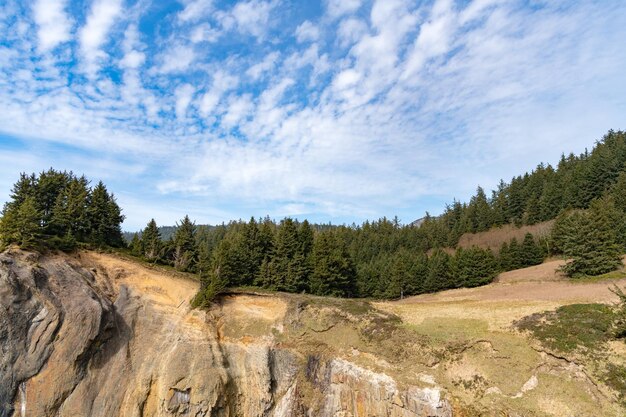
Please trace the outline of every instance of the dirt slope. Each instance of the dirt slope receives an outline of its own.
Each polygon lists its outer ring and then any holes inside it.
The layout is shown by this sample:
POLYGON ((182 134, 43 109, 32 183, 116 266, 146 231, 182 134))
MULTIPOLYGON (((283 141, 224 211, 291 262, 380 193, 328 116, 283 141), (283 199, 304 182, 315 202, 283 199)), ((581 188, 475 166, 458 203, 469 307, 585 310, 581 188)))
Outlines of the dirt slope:
POLYGON ((510 409, 510 415, 592 416, 609 415, 621 415, 625 411, 607 405, 616 402, 619 393, 606 388, 593 371, 609 360, 618 359, 624 352, 623 343, 614 343, 610 351, 597 358, 564 357, 560 354, 547 351, 534 340, 516 330, 512 323, 534 313, 542 312, 573 303, 610 303, 617 300, 608 288, 614 284, 626 289, 626 279, 591 282, 575 282, 564 277, 557 270, 564 262, 556 260, 533 267, 501 274, 496 282, 479 288, 450 290, 434 294, 421 295, 394 302, 375 303, 378 308, 398 315, 408 327, 446 349, 453 350, 457 346, 463 346, 463 353, 443 365, 436 374, 436 379, 449 382, 448 388, 460 397, 474 404, 481 404, 487 409, 497 404, 499 409, 510 409), (598 408, 603 403, 608 406, 602 409, 598 408))

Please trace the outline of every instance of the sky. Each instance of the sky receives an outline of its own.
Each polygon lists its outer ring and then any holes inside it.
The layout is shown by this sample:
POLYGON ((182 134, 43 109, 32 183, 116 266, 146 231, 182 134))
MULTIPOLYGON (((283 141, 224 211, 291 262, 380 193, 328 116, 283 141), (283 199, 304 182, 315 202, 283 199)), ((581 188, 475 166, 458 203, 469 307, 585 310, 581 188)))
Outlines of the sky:
POLYGON ((188 213, 197 223, 214 224, 257 216, 308 218, 317 222, 350 223, 387 216, 410 222, 427 212, 438 214, 454 199, 466 201, 479 185, 491 190, 500 181, 532 169, 540 162, 556 163, 563 152, 582 152, 611 129, 626 129, 626 3, 622 0, 575 1, 435 0, 239 0, 91 0, 1 0, 0 5, 0 202, 5 201, 20 172, 37 172, 51 167, 86 175, 94 182, 103 180, 116 197, 126 216, 124 230, 139 230, 153 216, 158 224, 171 225, 188 213))

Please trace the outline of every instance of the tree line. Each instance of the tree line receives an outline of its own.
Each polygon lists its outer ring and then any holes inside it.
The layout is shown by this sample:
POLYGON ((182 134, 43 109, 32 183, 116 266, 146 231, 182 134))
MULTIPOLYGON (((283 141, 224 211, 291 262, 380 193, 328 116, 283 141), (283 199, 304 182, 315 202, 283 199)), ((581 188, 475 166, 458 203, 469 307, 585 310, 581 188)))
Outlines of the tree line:
MULTIPOLYGON (((619 181, 625 181, 626 147, 626 132, 611 130, 596 144, 591 152, 587 151, 579 155, 563 154, 556 167, 546 164, 539 164, 532 172, 512 178, 508 183, 502 180, 489 197, 483 188, 479 187, 468 203, 454 202, 447 206, 443 214, 437 218, 427 215, 422 227, 429 234, 428 243, 433 247, 455 247, 463 233, 472 233, 484 231, 507 224, 530 225, 554 219, 564 211, 588 209, 594 201, 608 194, 615 194, 615 188, 619 181)), ((615 200, 617 205, 622 204, 623 194, 615 200)))
POLYGON ((89 181, 83 176, 79 177, 70 172, 63 172, 50 169, 37 175, 22 173, 12 189, 9 200, 3 207, 0 222, 0 240, 5 244, 13 243, 26 247, 45 246, 67 250, 72 250, 79 242, 100 246, 123 247, 125 243, 122 237, 121 226, 124 218, 113 194, 109 193, 103 182, 99 182, 91 188, 89 181))
MULTIPOLYGON (((187 215, 164 235, 153 219, 128 243, 131 253, 148 261, 168 264, 180 270, 199 274, 203 287, 195 301, 197 305, 205 304, 226 287, 253 286, 274 290, 351 297, 394 298, 451 288, 478 286, 491 282, 499 272, 539 264, 548 256, 562 255, 570 259, 564 269, 569 276, 596 275, 621 267, 621 255, 626 247, 626 133, 609 131, 590 152, 562 157, 556 169, 542 164, 531 172, 501 184, 488 198, 482 188, 466 205, 454 201, 439 218, 428 216, 421 225, 402 225, 398 218, 367 221, 360 225, 313 224, 288 218, 277 222, 267 218, 235 221, 217 226, 197 226, 187 215), (463 233, 483 231, 509 223, 520 225, 556 219, 551 235, 538 240, 528 233, 521 242, 513 239, 505 243, 495 252, 477 247, 457 248, 458 239, 463 233)), ((71 249, 81 242, 98 245, 123 246, 120 225, 124 218, 114 197, 102 182, 92 187, 86 178, 52 170, 36 175, 22 174, 13 188, 10 201, 5 204, 0 221, 0 236, 4 243, 15 243, 25 246, 41 242, 53 247, 71 249)))
POLYGON ((419 227, 403 226, 396 220, 382 219, 359 227, 343 226, 311 225, 308 221, 298 222, 290 218, 275 222, 267 218, 258 220, 253 217, 247 222, 240 221, 210 228, 197 226, 185 215, 171 239, 162 240, 156 223, 153 218, 142 232, 134 235, 130 244, 130 252, 149 261, 169 264, 180 270, 200 274, 201 290, 195 301, 195 305, 204 305, 226 287, 242 287, 253 286, 277 291, 298 292, 344 297, 400 298, 406 296, 452 288, 479 286, 491 282, 499 272, 538 264, 542 262, 546 253, 541 244, 528 233, 520 244, 514 239, 498 253, 476 247, 453 250, 436 249, 429 254, 425 251, 410 249, 409 245, 419 231, 419 227))

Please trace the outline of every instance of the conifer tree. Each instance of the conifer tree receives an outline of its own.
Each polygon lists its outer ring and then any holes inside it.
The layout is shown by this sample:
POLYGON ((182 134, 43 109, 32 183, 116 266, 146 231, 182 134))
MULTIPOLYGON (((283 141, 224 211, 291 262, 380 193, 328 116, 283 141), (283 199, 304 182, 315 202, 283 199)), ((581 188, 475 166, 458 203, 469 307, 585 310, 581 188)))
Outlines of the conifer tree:
POLYGON ((131 242, 129 243, 129 247, 130 253, 134 256, 138 256, 138 257, 143 255, 143 247, 141 239, 139 237, 138 233, 134 233, 131 242))
POLYGON ((383 297, 392 298, 400 298, 421 292, 423 284, 428 273, 427 259, 424 254, 415 255, 405 248, 401 248, 392 256, 388 270, 385 274, 389 276, 389 283, 383 297))
POLYGON ((84 176, 79 178, 71 177, 68 184, 57 196, 53 209, 49 227, 47 228, 54 234, 60 236, 68 235, 82 241, 86 240, 89 230, 88 213, 87 213, 89 198, 88 180, 84 176))
POLYGON ((615 270, 622 265, 620 248, 617 240, 615 223, 619 215, 611 198, 606 197, 592 202, 589 210, 580 216, 580 222, 575 239, 571 239, 565 250, 565 255, 572 258, 564 268, 565 272, 570 276, 574 277, 584 275, 600 275, 615 270))
POLYGON ((211 254, 207 245, 201 245, 198 249, 198 258, 197 267, 200 278, 201 287, 191 303, 193 307, 208 307, 215 299, 219 295, 231 284, 230 280, 234 274, 231 268, 230 258, 228 254, 230 242, 222 240, 211 254))
POLYGON ((510 266, 510 270, 518 269, 523 267, 521 260, 521 249, 519 244, 516 238, 512 238, 509 243, 509 254, 511 262, 510 266))
POLYGON ((553 254, 564 254, 569 252, 571 247, 576 244, 579 236, 579 231, 582 224, 584 215, 582 211, 578 210, 573 211, 566 211, 560 214, 556 219, 553 227, 551 231, 551 249, 553 254))
POLYGON ((428 263, 428 273, 427 278, 424 284, 424 292, 432 292, 447 288, 452 288, 451 284, 452 284, 451 280, 452 276, 451 271, 451 264, 450 255, 440 249, 436 249, 430 257, 428 263))
POLYGON ((543 261, 543 252, 540 246, 536 243, 532 234, 527 232, 524 239, 520 251, 520 262, 521 266, 526 267, 541 264, 543 261))
POLYGON ((482 249, 474 246, 468 249, 459 248, 455 255, 455 277, 457 281, 457 286, 473 287, 486 284, 492 281, 495 277, 497 273, 497 266, 495 257, 491 251, 482 249))
POLYGON ((301 272, 297 265, 298 262, 302 262, 302 258, 297 256, 301 249, 301 245, 298 236, 298 232, 294 222, 291 218, 287 218, 282 221, 277 234, 274 255, 272 260, 273 264, 273 268, 276 273, 275 285, 276 289, 285 291, 298 292, 306 287, 305 277, 301 276, 301 272))
POLYGON ((515 262, 512 258, 511 252, 510 251, 508 242, 503 242, 499 251, 498 256, 499 263, 501 271, 509 271, 514 269, 515 262))
POLYGON ((141 252, 146 259, 152 261, 158 261, 161 255, 162 245, 161 235, 156 222, 154 219, 151 219, 142 233, 142 237, 141 242, 142 248, 141 252))
POLYGON ((302 252, 305 257, 308 257, 312 251, 313 246, 314 242, 314 233, 308 221, 304 220, 300 225, 298 232, 298 237, 302 252))
POLYGON ((27 197, 35 197, 37 181, 34 174, 28 175, 25 173, 21 173, 18 181, 13 186, 10 195, 10 200, 5 205, 3 212, 4 213, 11 210, 17 210, 27 197))
POLYGON ((339 241, 332 231, 322 231, 316 237, 312 253, 314 266, 311 281, 310 289, 312 293, 319 295, 344 296, 353 296, 355 291, 356 276, 356 271, 351 259, 344 247, 339 241))
POLYGON ((123 243, 123 239, 120 225, 124 218, 119 207, 116 202, 114 196, 109 194, 104 184, 101 180, 93 189, 90 196, 86 212, 89 225, 90 242, 100 245, 121 246, 123 243))
POLYGON ((55 205, 57 201, 58 196, 68 187, 70 179, 74 177, 72 173, 56 171, 52 168, 47 171, 41 172, 37 178, 35 190, 34 201, 42 215, 42 225, 46 230, 52 221, 53 211, 55 205))
POLYGON ((185 215, 180 224, 177 224, 177 229, 173 237, 173 255, 174 267, 183 271, 193 271, 197 260, 196 244, 195 240, 196 226, 190 219, 188 215, 185 215))
POLYGON ((15 243, 24 247, 30 247, 39 241, 43 232, 41 221, 42 214, 35 203, 35 198, 31 196, 27 196, 21 202, 18 207, 14 205, 4 212, 2 219, 0 221, 0 236, 5 243, 15 243))

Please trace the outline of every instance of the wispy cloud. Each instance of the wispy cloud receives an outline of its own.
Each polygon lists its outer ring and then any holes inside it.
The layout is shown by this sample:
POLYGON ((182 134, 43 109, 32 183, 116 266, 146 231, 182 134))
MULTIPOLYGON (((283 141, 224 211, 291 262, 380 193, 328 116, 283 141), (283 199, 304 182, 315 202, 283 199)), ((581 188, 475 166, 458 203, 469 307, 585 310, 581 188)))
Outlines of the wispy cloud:
POLYGON ((35 22, 38 26, 37 32, 39 44, 39 51, 46 52, 69 40, 72 23, 66 13, 67 2, 63 0, 37 0, 33 5, 33 14, 35 22))
POLYGON ((108 57, 107 53, 101 49, 106 40, 111 28, 122 11, 122 0, 94 0, 85 24, 80 30, 79 34, 81 51, 83 55, 85 69, 87 73, 93 76, 99 69, 100 62, 108 57))
POLYGON ((626 84, 622 69, 626 66, 626 5, 619 1, 536 2, 489 0, 420 2, 396 0, 345 1, 325 0, 320 11, 298 15, 298 2, 245 0, 230 5, 204 0, 191 0, 157 10, 145 4, 96 0, 83 9, 68 1, 39 0, 27 6, 12 0, 0 5, 0 115, 1 175, 54 165, 84 171, 95 178, 105 176, 129 206, 129 225, 142 226, 154 206, 166 222, 175 217, 165 215, 169 206, 178 217, 185 209, 174 201, 183 201, 205 222, 252 215, 306 215, 319 220, 351 220, 397 214, 408 221, 427 210, 436 212, 453 197, 464 198, 480 183, 490 188, 497 180, 532 168, 539 160, 555 161, 562 151, 580 151, 609 128, 625 128, 626 84), (44 145, 51 158, 31 150, 44 145))

